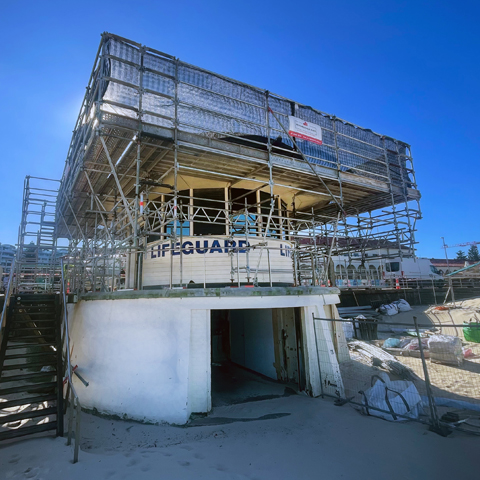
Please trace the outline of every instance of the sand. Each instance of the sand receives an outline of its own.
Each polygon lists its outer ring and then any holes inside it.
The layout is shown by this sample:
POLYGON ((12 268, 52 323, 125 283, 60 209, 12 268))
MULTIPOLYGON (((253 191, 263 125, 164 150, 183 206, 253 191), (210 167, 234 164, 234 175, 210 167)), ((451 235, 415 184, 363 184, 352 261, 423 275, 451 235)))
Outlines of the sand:
POLYGON ((445 438, 428 431, 425 426, 417 423, 400 424, 361 415, 350 406, 336 407, 331 400, 296 395, 289 397, 216 408, 208 418, 197 420, 197 426, 182 428, 170 426, 157 426, 100 418, 84 413, 82 423, 83 437, 79 463, 72 465, 72 448, 66 447, 64 438, 41 438, 22 441, 0 447, 0 479, 86 480, 107 479, 233 479, 270 480, 318 478, 335 479, 433 479, 474 478, 476 469, 476 453, 480 445, 480 439, 459 433, 445 438), (277 415, 278 418, 257 419, 266 415, 277 415))
MULTIPOLYGON (((411 311, 403 312, 393 316, 381 316, 381 322, 378 327, 378 339, 385 339, 389 337, 400 336, 399 330, 413 330, 413 316, 417 316, 418 324, 437 327, 437 333, 460 336, 465 349, 471 348, 473 356, 464 359, 464 363, 460 366, 454 366, 436 363, 426 360, 429 375, 434 395, 439 398, 451 399, 473 405, 476 410, 480 411, 480 344, 465 342, 463 334, 463 322, 475 317, 480 318, 480 297, 451 304, 447 304, 448 310, 435 310, 435 307, 423 306, 413 306, 411 311), (460 327, 441 327, 441 324, 456 324, 460 327), (408 324, 407 326, 396 324, 408 324)), ((380 369, 373 367, 367 367, 370 363, 367 359, 351 351, 353 365, 342 367, 344 380, 349 391, 356 393, 360 390, 368 388, 372 377, 380 369)), ((423 365, 420 358, 397 356, 398 360, 412 369, 415 375, 415 384, 422 395, 426 394, 423 365)))
POLYGON ((448 310, 440 310, 435 307, 428 308, 425 312, 426 314, 436 326, 438 326, 443 334, 459 336, 463 341, 464 337, 462 328, 464 322, 470 322, 471 319, 475 322, 480 322, 480 298, 471 298, 473 299, 464 300, 454 303, 448 303, 440 307, 448 307, 448 310), (442 324, 452 324, 459 325, 459 327, 441 327, 442 324))
MULTIPOLYGON (((274 480, 313 478, 370 480, 379 479, 430 479, 475 478, 477 469, 476 455, 480 445, 480 438, 456 432, 446 439, 428 431, 426 426, 415 422, 395 423, 362 415, 350 405, 335 407, 331 399, 314 399, 301 394, 288 397, 216 407, 208 417, 195 419, 187 428, 164 425, 156 426, 103 418, 88 414, 82 414, 82 438, 79 464, 72 465, 73 448, 65 446, 65 438, 44 437, 12 442, 0 446, 0 479, 86 480, 107 479, 229 479, 274 480)), ((436 395, 480 403, 480 345, 474 345, 474 350, 478 355, 459 367, 427 363, 436 395)), ((367 365, 358 354, 352 353, 352 361, 341 366, 347 395, 369 387, 371 376, 380 371, 378 367, 367 365)), ((422 323, 430 321, 425 307, 415 307, 414 311, 387 318, 381 327, 383 339, 389 336, 393 322, 411 322, 414 313, 422 323)), ((397 357, 414 371, 419 392, 424 393, 423 372, 420 358, 397 357)), ((475 309, 480 305, 478 301, 467 307, 475 309)), ((465 312, 458 310, 460 320, 465 312)))

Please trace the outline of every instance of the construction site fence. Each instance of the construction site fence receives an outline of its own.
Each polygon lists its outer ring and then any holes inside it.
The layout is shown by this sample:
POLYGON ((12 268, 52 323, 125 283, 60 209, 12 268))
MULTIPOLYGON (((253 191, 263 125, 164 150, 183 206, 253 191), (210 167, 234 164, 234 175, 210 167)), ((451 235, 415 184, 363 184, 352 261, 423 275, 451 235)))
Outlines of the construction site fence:
POLYGON ((326 319, 313 316, 320 377, 322 388, 322 397, 334 397, 337 405, 351 405, 363 414, 382 418, 391 421, 415 421, 428 425, 430 429, 444 436, 457 430, 480 436, 480 322, 463 325, 451 324, 420 323, 413 315, 409 321, 397 322, 372 319, 326 319), (328 345, 318 339, 325 328, 330 331, 336 353, 333 357, 328 345), (334 378, 331 372, 338 372, 334 378), (457 335, 445 335, 453 332, 457 335))

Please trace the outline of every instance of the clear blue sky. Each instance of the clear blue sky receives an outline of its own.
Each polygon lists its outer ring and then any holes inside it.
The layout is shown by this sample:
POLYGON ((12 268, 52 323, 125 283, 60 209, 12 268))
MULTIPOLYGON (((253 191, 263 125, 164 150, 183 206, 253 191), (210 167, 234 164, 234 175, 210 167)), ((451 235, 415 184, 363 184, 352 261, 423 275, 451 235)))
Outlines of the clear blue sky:
POLYGON ((411 144, 422 201, 423 219, 418 224, 419 256, 442 257, 441 235, 451 244, 480 239, 478 217, 480 189, 479 175, 480 145, 479 129, 480 37, 478 30, 480 3, 473 0, 463 2, 414 0, 260 1, 245 0, 241 2, 184 0, 139 2, 131 1, 5 1, 1 1, 0 30, 2 52, 0 56, 2 200, 0 215, 0 243, 15 243, 20 219, 23 180, 26 174, 60 178, 75 122, 102 32, 109 31, 179 57, 183 60, 285 96, 411 144))

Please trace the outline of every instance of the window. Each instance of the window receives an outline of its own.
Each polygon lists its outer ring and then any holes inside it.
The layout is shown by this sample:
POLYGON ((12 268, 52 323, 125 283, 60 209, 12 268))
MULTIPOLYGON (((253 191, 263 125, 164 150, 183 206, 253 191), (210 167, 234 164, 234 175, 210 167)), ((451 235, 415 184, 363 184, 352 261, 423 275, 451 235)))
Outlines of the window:
POLYGON ((194 198, 193 203, 193 229, 194 235, 226 235, 225 192, 223 188, 215 189, 194 189, 193 193, 194 198))
POLYGON ((233 236, 245 236, 247 231, 249 235, 257 235, 256 227, 256 223, 257 215, 248 213, 247 217, 243 214, 236 215, 232 217, 232 226, 231 224, 232 231, 233 236))
POLYGON ((432 273, 436 274, 441 275, 441 274, 437 268, 435 267, 436 266, 430 265, 430 269, 432 273))
POLYGON ((346 277, 346 272, 345 267, 344 267, 341 265, 337 265, 335 271, 335 273, 336 277, 342 279, 346 277))
MULTIPOLYGON (((189 222, 177 222, 177 236, 188 236, 190 235, 190 231, 189 222)), ((170 235, 173 235, 173 228, 174 224, 175 223, 171 222, 165 226, 165 232, 170 235)))
POLYGON ((358 268, 358 273, 360 277, 360 279, 365 280, 367 279, 367 271, 365 267, 366 266, 360 265, 358 268))
POLYGON ((356 279, 357 274, 356 276, 357 271, 355 267, 354 266, 350 264, 347 268, 347 275, 349 280, 353 280, 356 279))
POLYGON ((398 262, 388 262, 390 263, 386 263, 386 268, 387 272, 396 272, 400 271, 400 263, 398 262))

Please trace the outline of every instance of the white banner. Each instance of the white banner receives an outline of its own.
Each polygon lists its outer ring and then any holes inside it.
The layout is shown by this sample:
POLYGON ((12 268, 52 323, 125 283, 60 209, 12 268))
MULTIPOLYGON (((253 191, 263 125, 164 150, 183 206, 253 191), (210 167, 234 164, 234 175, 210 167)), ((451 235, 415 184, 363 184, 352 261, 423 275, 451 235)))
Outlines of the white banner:
POLYGON ((317 144, 322 145, 323 142, 322 137, 322 130, 320 126, 293 116, 289 116, 289 135, 304 140, 310 141, 317 144))

